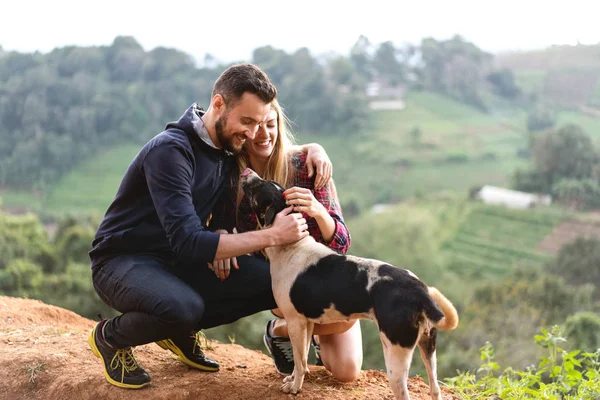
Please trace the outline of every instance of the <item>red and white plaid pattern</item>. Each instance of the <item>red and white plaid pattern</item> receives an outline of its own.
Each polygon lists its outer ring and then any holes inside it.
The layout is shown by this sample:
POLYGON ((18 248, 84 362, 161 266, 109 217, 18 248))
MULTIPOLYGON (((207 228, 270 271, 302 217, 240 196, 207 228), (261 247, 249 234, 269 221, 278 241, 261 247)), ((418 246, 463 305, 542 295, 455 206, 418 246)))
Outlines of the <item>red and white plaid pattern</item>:
MULTIPOLYGON (((347 252, 351 243, 351 237, 343 218, 341 208, 337 201, 336 189, 334 184, 330 182, 324 187, 318 190, 314 190, 314 176, 309 179, 306 164, 306 154, 300 153, 292 158, 292 163, 296 173, 293 180, 293 185, 311 190, 316 200, 323 204, 335 222, 335 230, 334 235, 330 243, 325 243, 321 232, 315 219, 303 213, 304 217, 307 221, 309 234, 319 242, 342 254, 347 252)), ((252 212, 248 200, 244 197, 240 203, 239 212, 236 219, 235 205, 237 196, 237 189, 229 187, 225 190, 221 199, 215 207, 210 226, 210 230, 225 229, 231 232, 235 226, 238 233, 257 230, 257 216, 252 212)))

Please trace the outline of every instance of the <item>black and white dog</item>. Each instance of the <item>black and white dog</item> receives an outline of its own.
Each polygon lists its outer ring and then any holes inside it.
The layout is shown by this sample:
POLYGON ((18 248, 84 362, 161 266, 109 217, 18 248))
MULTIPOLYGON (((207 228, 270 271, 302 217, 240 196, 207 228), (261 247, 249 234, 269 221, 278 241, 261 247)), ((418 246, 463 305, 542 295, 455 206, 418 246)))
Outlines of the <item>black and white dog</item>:
MULTIPOLYGON (((407 380, 413 352, 417 344, 427 370, 432 400, 442 400, 437 379, 436 356, 436 340, 437 330, 452 330, 458 325, 458 315, 455 306, 436 289, 427 286, 411 272, 380 261, 339 254, 309 236, 290 245, 266 248, 265 252, 269 259, 274 297, 287 322, 287 326, 293 349, 295 367, 292 375, 285 378, 281 390, 286 393, 298 393, 308 372, 307 359, 314 323, 324 324, 355 319, 371 319, 377 324, 382 342, 388 378, 396 399, 409 399, 407 380)), ((247 169, 241 175, 242 187, 263 229, 272 225, 276 215, 287 206, 282 195, 283 189, 278 183, 262 180, 253 170, 247 169)))

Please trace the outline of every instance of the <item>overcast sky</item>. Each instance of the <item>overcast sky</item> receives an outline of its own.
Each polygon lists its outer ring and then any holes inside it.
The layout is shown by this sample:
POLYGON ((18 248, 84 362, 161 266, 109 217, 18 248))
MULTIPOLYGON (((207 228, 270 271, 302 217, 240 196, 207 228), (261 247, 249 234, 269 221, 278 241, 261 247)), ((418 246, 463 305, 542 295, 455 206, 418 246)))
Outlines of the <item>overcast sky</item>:
POLYGON ((532 0, 506 0, 500 1, 470 0, 433 1, 421 0, 369 0, 365 1, 309 0, 296 1, 276 0, 253 1, 249 0, 146 1, 126 0, 77 1, 69 0, 25 1, 7 0, 0 3, 0 45, 6 50, 47 52, 55 48, 70 45, 110 45, 117 35, 131 35, 147 50, 162 46, 178 48, 202 61, 205 54, 209 53, 223 61, 249 60, 253 48, 269 44, 289 52, 301 47, 308 47, 315 55, 330 51, 346 55, 361 33, 376 43, 390 40, 397 44, 408 42, 416 44, 424 37, 443 39, 459 34, 483 49, 492 52, 543 48, 555 44, 600 43, 597 6, 593 0, 546 1, 532 0))

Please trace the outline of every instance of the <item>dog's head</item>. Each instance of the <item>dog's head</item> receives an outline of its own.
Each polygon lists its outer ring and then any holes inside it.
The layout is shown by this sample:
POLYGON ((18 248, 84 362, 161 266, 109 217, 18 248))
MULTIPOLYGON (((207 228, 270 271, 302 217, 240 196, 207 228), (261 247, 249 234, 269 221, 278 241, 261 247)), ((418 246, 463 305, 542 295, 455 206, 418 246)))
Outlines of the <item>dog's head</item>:
POLYGON ((248 168, 240 175, 242 189, 249 200, 252 210, 256 214, 260 226, 265 227, 272 225, 276 215, 281 211, 287 207, 283 194, 285 189, 274 181, 266 181, 261 179, 252 169, 248 168))

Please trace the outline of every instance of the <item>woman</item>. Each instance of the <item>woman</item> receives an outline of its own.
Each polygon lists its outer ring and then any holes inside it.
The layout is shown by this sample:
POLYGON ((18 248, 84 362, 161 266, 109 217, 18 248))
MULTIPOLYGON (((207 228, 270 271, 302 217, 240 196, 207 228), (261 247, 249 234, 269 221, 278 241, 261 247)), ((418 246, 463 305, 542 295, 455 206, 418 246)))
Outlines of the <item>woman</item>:
MULTIPOLYGON (((287 204, 294 206, 294 211, 301 212, 307 221, 309 233, 318 241, 341 253, 346 253, 350 244, 350 234, 344 222, 338 202, 335 186, 332 181, 320 188, 315 188, 314 180, 308 177, 305 154, 294 150, 287 120, 278 102, 274 101, 267 121, 262 124, 253 140, 247 140, 241 153, 237 158, 240 172, 249 167, 264 179, 275 181, 287 189, 284 193, 287 204)), ((315 324, 313 340, 318 364, 322 363, 339 381, 348 382, 358 378, 362 363, 362 337, 359 323, 354 321, 323 325, 315 324)), ((213 212, 216 221, 211 222, 211 226, 231 230, 234 225, 239 233, 257 229, 257 221, 237 182, 233 182, 231 191, 227 194, 231 200, 220 202, 221 209, 213 212)), ((293 370, 293 356, 285 319, 276 319, 268 322, 263 341, 274 358, 276 369, 283 374, 291 374, 293 370)), ((210 266, 221 279, 225 279, 228 275, 214 265, 210 266)), ((282 317, 277 310, 273 310, 274 315, 282 317)), ((237 263, 232 259, 234 267, 237 263)))

